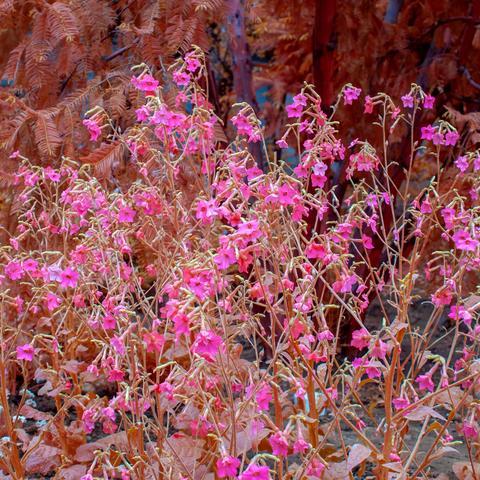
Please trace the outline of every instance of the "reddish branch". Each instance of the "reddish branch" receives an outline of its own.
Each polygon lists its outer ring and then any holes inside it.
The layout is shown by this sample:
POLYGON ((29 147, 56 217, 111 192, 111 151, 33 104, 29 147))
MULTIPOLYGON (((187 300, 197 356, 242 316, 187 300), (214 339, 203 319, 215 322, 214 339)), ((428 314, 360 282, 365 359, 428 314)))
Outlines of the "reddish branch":
POLYGON ((333 76, 335 68, 334 56, 335 44, 335 24, 336 0, 317 0, 315 6, 315 14, 313 34, 313 71, 314 83, 318 92, 322 98, 323 108, 326 109, 332 104, 334 92, 333 83, 333 76))

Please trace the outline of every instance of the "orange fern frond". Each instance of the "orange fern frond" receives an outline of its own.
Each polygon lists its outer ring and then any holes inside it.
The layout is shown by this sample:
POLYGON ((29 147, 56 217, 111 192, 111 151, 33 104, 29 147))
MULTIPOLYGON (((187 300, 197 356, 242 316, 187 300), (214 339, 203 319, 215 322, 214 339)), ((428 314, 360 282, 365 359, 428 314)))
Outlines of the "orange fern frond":
POLYGON ((34 135, 38 151, 44 156, 53 157, 58 150, 62 142, 62 139, 58 131, 56 124, 52 118, 39 112, 37 112, 35 116, 35 122, 33 128, 34 135))
POLYGON ((124 158, 127 152, 125 145, 121 141, 117 141, 110 144, 104 144, 86 156, 79 158, 82 163, 90 164, 94 166, 94 170, 95 176, 99 179, 105 179, 111 176, 112 168, 124 158))

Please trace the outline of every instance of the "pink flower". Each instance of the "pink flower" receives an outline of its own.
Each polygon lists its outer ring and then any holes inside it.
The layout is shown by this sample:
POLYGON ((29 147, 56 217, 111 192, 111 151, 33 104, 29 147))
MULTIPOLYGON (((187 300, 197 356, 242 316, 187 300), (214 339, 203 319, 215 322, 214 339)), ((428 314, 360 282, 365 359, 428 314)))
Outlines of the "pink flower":
POLYGON ((44 173, 46 177, 46 178, 50 179, 52 182, 57 183, 60 179, 60 173, 52 168, 53 167, 47 167, 44 169, 44 173))
POLYGON ((205 330, 201 330, 198 334, 196 339, 192 347, 192 351, 205 359, 210 362, 213 362, 220 348, 224 346, 222 338, 211 331, 205 330))
POLYGON ((114 369, 109 370, 107 380, 110 382, 120 381, 119 382, 123 381, 125 374, 122 370, 114 368, 114 369))
POLYGON ((373 109, 374 105, 371 97, 367 95, 365 98, 364 107, 364 113, 368 113, 369 114, 373 112, 373 109))
POLYGON ((433 392, 434 388, 434 384, 431 377, 432 377, 432 372, 428 372, 428 373, 423 375, 419 375, 416 380, 419 386, 420 390, 427 390, 431 392, 433 392))
POLYGON ((237 129, 238 130, 238 134, 242 135, 242 134, 250 136, 253 132, 253 127, 246 116, 240 113, 234 116, 233 116, 231 120, 233 124, 237 129))
POLYGON ((173 74, 173 79, 175 83, 179 86, 186 86, 189 84, 190 80, 190 75, 185 72, 175 71, 173 74))
POLYGON ((378 339, 374 344, 371 350, 371 356, 377 358, 385 360, 386 354, 388 350, 388 345, 380 339, 378 339))
POLYGON ((462 306, 451 306, 450 311, 448 317, 454 320, 462 319, 465 324, 469 326, 471 325, 472 319, 472 315, 462 306))
MULTIPOLYGON (((257 391, 255 395, 255 399, 257 404, 257 410, 259 411, 268 410, 270 403, 272 399, 271 387, 267 383, 263 383, 263 384, 257 391)), ((251 398, 252 393, 254 389, 254 384, 250 384, 246 389, 247 398, 251 398)))
POLYGON ((361 329, 353 331, 352 334, 352 339, 350 343, 351 346, 355 347, 360 350, 368 346, 370 342, 371 336, 367 329, 365 328, 361 328, 361 329))
POLYGON ((284 140, 283 138, 277 141, 276 142, 276 143, 279 148, 284 148, 282 149, 288 148, 288 144, 285 139, 284 140))
POLYGON ((214 258, 214 260, 220 270, 226 270, 232 265, 236 263, 236 257, 234 248, 225 247, 221 247, 218 251, 214 258))
POLYGON ((217 475, 221 478, 230 477, 234 477, 237 475, 238 469, 241 463, 239 459, 235 457, 231 456, 226 456, 216 461, 217 471, 217 475))
POLYGON ((393 399, 392 402, 395 408, 395 409, 399 410, 407 408, 409 405, 410 407, 410 403, 408 399, 401 397, 400 397, 393 399))
POLYGON ((460 137, 457 131, 450 131, 445 134, 445 145, 448 145, 455 146, 458 141, 460 137))
POLYGON ((86 474, 84 475, 79 479, 82 480, 94 480, 94 477, 90 474, 86 474))
POLYGON ((147 352, 161 352, 165 343, 165 339, 163 335, 155 331, 151 331, 153 332, 148 332, 144 334, 143 339, 147 346, 147 352))
POLYGON ((16 358, 19 360, 23 360, 31 362, 33 359, 34 354, 34 350, 33 346, 27 343, 21 346, 16 347, 16 358))
POLYGON ((211 224, 218 214, 214 198, 209 200, 200 200, 197 205, 196 211, 196 215, 195 215, 197 219, 202 221, 203 224, 211 224))
POLYGON ((201 65, 200 61, 195 57, 193 56, 193 52, 190 52, 185 55, 185 60, 186 66, 188 71, 194 73, 201 65))
POLYGON ((134 86, 138 89, 144 91, 148 95, 155 95, 155 91, 159 85, 159 82, 153 77, 149 74, 144 74, 139 77, 132 77, 131 81, 134 86))
POLYGON ((131 223, 133 222, 136 214, 135 210, 128 206, 122 206, 119 210, 118 215, 118 219, 120 222, 131 223))
POLYGON ((432 140, 435 133, 435 129, 432 125, 428 125, 426 126, 421 128, 421 139, 426 140, 432 140))
POLYGON ((413 108, 414 104, 414 98, 409 94, 407 94, 403 96, 401 98, 404 108, 413 108))
POLYGON ((423 104, 426 109, 432 109, 434 105, 435 99, 436 98, 429 94, 426 94, 423 100, 423 104))
POLYGON ((71 268, 69 267, 68 267, 62 271, 60 275, 60 281, 61 287, 66 288, 70 287, 75 288, 78 280, 79 274, 71 268))
POLYGON ((144 105, 135 111, 136 115, 136 120, 139 122, 146 121, 149 117, 151 113, 149 108, 145 105, 144 105))
POLYGON ((311 446, 308 442, 305 441, 303 437, 300 437, 294 442, 293 447, 293 452, 296 454, 302 454, 306 452, 311 446))
POLYGON ((271 479, 269 470, 269 466, 258 466, 255 464, 250 464, 246 470, 237 478, 240 480, 269 480, 271 479))
POLYGON ((461 155, 463 156, 459 156, 455 161, 455 165, 462 173, 466 171, 468 169, 469 165, 468 160, 466 155, 461 155))
POLYGON ((272 451, 274 455, 281 456, 288 456, 288 442, 285 433, 281 431, 279 431, 269 437, 269 442, 272 447, 272 451))
POLYGON ((87 129, 90 135, 90 139, 91 141, 95 141, 100 137, 101 133, 101 129, 97 122, 91 119, 84 119, 82 123, 87 129))
POLYGON ((12 261, 10 261, 5 267, 5 272, 6 276, 12 280, 18 280, 22 278, 24 274, 24 270, 20 262, 12 261))
POLYGON ((475 251, 477 247, 479 242, 475 239, 473 239, 467 231, 463 230, 459 230, 452 237, 454 242, 457 249, 467 251, 475 251))
POLYGON ((352 87, 346 87, 343 93, 344 97, 344 104, 347 105, 351 105, 354 100, 358 99, 361 93, 361 89, 360 88, 352 87))
POLYGON ((95 426, 95 412, 92 408, 88 408, 83 412, 82 419, 82 425, 85 432, 86 433, 90 433, 94 430, 95 426))
POLYGON ((436 131, 433 135, 432 137, 432 141, 434 145, 445 145, 445 140, 444 135, 440 132, 436 131))
POLYGON ((46 302, 47 308, 50 312, 56 309, 61 303, 61 298, 50 292, 49 292, 46 297, 45 304, 46 302))
POLYGON ((316 478, 320 479, 322 476, 323 472, 325 469, 325 465, 318 458, 314 457, 313 457, 307 467, 306 472, 307 476, 315 477, 316 478))
POLYGON ((310 259, 319 259, 323 260, 327 255, 328 252, 324 245, 314 242, 307 246, 307 247, 305 251, 306 256, 310 259))
POLYGON ((469 422, 465 421, 462 427, 462 431, 466 439, 476 439, 478 435, 478 430, 476 426, 473 422, 469 422))

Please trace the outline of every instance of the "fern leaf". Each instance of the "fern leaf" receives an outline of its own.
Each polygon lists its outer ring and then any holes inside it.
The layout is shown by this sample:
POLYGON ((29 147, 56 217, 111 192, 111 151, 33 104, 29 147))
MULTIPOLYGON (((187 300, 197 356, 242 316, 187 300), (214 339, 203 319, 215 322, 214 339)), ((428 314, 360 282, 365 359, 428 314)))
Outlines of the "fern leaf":
POLYGON ((111 175, 112 169, 116 163, 119 163, 124 157, 126 153, 126 149, 124 144, 118 141, 110 144, 104 144, 88 155, 80 158, 83 163, 92 164, 94 167, 95 176, 99 179, 108 179, 111 175))
POLYGON ((70 8, 64 3, 57 2, 48 6, 48 19, 50 31, 54 39, 58 42, 65 40, 68 42, 72 42, 79 34, 78 24, 76 19, 70 8))
POLYGON ((61 144, 62 139, 52 118, 37 112, 36 116, 36 120, 33 128, 35 140, 39 151, 41 155, 50 157, 54 156, 61 144))

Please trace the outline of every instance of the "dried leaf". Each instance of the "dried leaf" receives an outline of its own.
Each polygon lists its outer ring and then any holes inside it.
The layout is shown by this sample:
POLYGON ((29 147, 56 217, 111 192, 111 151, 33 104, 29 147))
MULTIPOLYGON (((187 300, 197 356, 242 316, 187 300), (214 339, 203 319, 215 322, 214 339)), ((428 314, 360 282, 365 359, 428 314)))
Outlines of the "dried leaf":
POLYGON ((120 432, 108 436, 94 442, 89 443, 82 445, 76 449, 75 460, 82 462, 87 462, 92 461, 95 456, 95 450, 106 450, 114 444, 119 450, 126 451, 128 450, 128 441, 127 436, 125 432, 120 432))
POLYGON ((25 468, 28 473, 46 475, 60 465, 61 459, 60 460, 61 449, 51 446, 43 444, 39 444, 28 456, 25 463, 25 468))
POLYGON ((463 461, 461 462, 456 462, 452 465, 452 469, 457 479, 462 480, 475 480, 480 474, 480 463, 473 463, 473 467, 475 470, 475 476, 472 470, 472 464, 469 462, 463 461))
POLYGON ((425 406, 419 406, 412 411, 406 414, 405 418, 412 421, 423 421, 427 416, 431 416, 431 417, 440 419, 445 421, 445 418, 431 407, 425 406))

